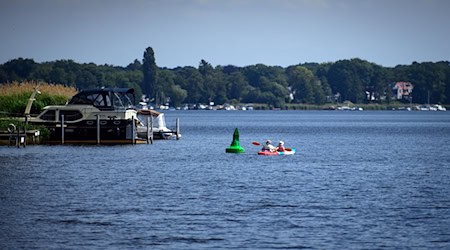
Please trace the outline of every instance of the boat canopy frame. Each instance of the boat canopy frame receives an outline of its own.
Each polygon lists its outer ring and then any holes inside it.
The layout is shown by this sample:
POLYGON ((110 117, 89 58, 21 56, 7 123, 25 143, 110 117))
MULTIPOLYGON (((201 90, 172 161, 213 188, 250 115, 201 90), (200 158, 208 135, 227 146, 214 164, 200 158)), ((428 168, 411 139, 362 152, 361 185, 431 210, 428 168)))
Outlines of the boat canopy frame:
POLYGON ((91 105, 101 110, 111 110, 126 109, 134 107, 135 103, 135 97, 133 88, 103 88, 101 89, 92 89, 82 90, 75 95, 71 99, 68 103, 68 105, 91 105))

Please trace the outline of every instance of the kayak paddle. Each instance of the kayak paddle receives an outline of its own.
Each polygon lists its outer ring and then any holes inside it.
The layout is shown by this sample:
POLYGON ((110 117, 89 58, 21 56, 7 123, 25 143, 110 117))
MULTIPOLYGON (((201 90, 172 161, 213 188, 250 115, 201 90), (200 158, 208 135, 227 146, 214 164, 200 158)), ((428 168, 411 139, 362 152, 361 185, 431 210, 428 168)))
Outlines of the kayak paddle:
MULTIPOLYGON (((261 143, 254 141, 251 143, 256 146, 261 146, 261 143)), ((285 148, 285 151, 292 151, 292 148, 285 148)))

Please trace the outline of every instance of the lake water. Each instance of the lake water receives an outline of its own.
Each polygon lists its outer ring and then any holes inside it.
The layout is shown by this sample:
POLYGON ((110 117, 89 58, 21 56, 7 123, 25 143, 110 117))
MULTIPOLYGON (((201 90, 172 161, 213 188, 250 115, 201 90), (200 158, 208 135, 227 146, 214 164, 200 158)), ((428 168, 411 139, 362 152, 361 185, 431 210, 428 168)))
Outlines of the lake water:
POLYGON ((176 118, 180 118, 182 140, 158 141, 151 145, 103 146, 29 146, 25 148, 0 147, 0 249, 34 248, 47 249, 144 249, 217 249, 224 248, 247 249, 387 249, 450 249, 450 112, 413 112, 375 111, 353 112, 325 111, 174 111, 165 113, 169 127, 174 127, 176 118), (260 156, 256 154, 260 147, 252 145, 252 141, 264 142, 267 138, 273 141, 284 140, 286 147, 297 147, 297 154, 290 156, 260 156), (237 126, 240 133, 240 143, 246 150, 245 155, 225 154, 225 148, 231 144, 233 132, 237 126))

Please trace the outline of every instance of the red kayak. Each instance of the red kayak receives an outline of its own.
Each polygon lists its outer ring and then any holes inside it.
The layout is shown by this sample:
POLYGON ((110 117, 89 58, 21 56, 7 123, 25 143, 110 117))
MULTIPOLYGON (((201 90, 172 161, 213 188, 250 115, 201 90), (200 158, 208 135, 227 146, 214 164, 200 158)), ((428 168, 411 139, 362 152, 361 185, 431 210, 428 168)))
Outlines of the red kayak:
POLYGON ((290 150, 282 151, 277 151, 273 152, 269 151, 259 151, 258 154, 259 155, 271 156, 274 155, 291 155, 295 154, 296 150, 295 148, 291 148, 290 150))

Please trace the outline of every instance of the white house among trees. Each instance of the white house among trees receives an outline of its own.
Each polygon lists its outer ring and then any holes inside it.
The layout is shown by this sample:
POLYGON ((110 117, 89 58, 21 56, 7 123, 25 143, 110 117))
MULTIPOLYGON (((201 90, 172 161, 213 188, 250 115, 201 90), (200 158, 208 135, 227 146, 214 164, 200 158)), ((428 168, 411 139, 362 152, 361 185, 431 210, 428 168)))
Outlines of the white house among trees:
POLYGON ((401 99, 408 100, 412 95, 412 91, 414 87, 410 82, 396 82, 393 88, 394 92, 395 95, 397 100, 403 100, 401 99))

